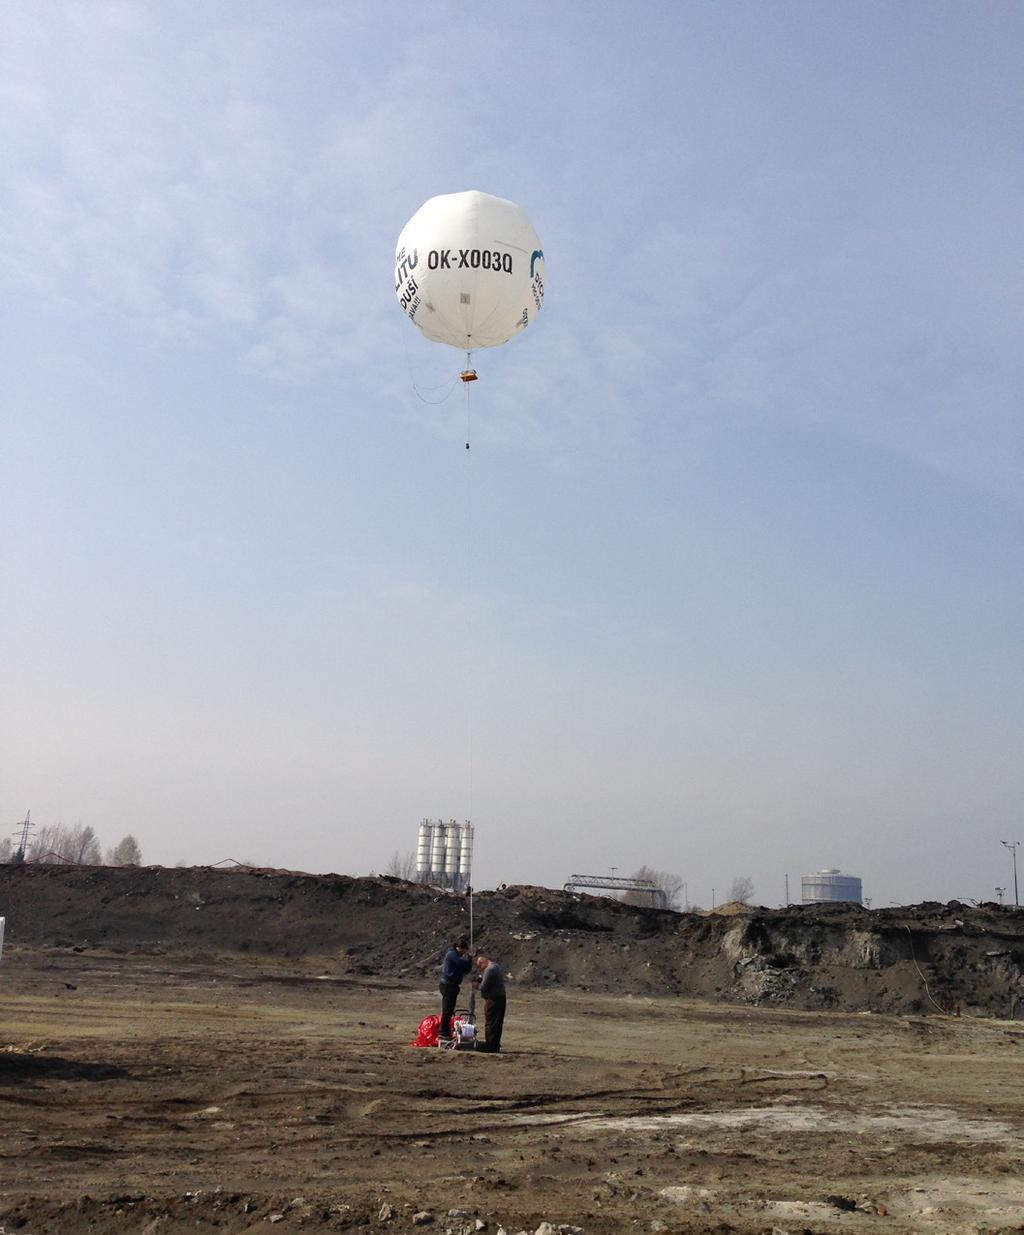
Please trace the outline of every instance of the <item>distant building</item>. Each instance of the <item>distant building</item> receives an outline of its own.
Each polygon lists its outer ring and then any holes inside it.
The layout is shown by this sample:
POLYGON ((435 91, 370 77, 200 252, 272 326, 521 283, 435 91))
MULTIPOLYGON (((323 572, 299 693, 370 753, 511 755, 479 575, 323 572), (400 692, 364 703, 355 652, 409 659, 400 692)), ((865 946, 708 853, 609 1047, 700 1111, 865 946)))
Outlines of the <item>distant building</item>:
POLYGON ((813 874, 801 876, 802 904, 842 902, 862 903, 862 882, 860 877, 841 874, 838 869, 828 868, 813 874))

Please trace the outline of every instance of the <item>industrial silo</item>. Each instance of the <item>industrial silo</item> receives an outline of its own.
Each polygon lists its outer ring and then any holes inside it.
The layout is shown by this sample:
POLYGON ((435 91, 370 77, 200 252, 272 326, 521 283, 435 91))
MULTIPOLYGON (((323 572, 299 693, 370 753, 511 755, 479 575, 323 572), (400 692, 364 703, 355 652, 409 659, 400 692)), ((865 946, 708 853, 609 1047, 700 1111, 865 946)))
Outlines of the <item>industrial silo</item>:
POLYGON ((439 820, 433 825, 432 837, 430 883, 443 888, 445 875, 445 864, 447 852, 447 827, 443 821, 439 820))
POLYGON ((459 889, 459 864, 461 849, 461 829, 459 823, 453 819, 448 822, 446 829, 446 843, 443 876, 441 886, 451 889, 459 889))
POLYGON ((862 880, 858 877, 842 874, 838 869, 830 868, 808 875, 802 875, 801 880, 802 904, 849 902, 862 904, 862 880))
POLYGON ((416 865, 416 881, 422 883, 429 882, 431 867, 431 859, 433 823, 426 818, 420 823, 418 838, 416 865))
POLYGON ((416 881, 463 893, 470 884, 473 843, 473 826, 468 821, 462 824, 453 819, 447 822, 440 820, 434 821, 424 818, 419 828, 416 858, 416 881))
POLYGON ((467 820, 461 827, 461 840, 459 866, 460 881, 459 890, 464 890, 470 886, 471 876, 473 841, 473 825, 467 820))

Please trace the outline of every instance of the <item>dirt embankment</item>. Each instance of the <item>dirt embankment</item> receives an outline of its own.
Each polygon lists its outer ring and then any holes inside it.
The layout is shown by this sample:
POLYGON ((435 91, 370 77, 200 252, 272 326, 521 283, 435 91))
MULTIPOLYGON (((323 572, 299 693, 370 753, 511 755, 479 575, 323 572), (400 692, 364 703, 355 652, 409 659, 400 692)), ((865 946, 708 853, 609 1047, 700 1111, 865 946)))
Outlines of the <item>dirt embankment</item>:
MULTIPOLYGON (((1024 1012, 1024 914, 1010 907, 927 904, 871 911, 851 905, 756 909, 729 915, 682 914, 622 904, 609 899, 531 887, 510 887, 473 898, 475 942, 505 962, 517 984, 641 995, 677 995, 788 1007, 898 1012, 952 1010, 1008 1017, 1024 1012)), ((453 935, 470 931, 469 900, 398 880, 243 869, 62 867, 0 866, 0 913, 8 917, 8 944, 208 957, 249 955, 342 974, 386 976, 415 986, 432 981, 443 946, 453 935)))

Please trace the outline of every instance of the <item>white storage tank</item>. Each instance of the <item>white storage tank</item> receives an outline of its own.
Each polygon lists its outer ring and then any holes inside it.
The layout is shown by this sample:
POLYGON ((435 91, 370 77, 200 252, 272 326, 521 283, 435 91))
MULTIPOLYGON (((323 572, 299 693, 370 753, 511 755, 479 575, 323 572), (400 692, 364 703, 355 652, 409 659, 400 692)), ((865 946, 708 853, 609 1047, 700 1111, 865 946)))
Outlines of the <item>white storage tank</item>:
POLYGON ((443 886, 447 848, 447 832, 446 825, 440 820, 434 824, 432 834, 430 882, 436 886, 443 886))
POLYGON ((443 886, 451 888, 456 886, 459 872, 459 863, 461 843, 461 831, 460 826, 456 820, 449 820, 446 829, 446 845, 443 871, 444 877, 443 886))
POLYGON ((418 882, 428 882, 431 868, 432 833, 433 825, 430 820, 424 818, 419 828, 416 864, 416 877, 418 882))
POLYGON ((473 825, 467 820, 461 827, 461 840, 459 870, 462 888, 469 886, 471 878, 473 839, 473 825))
POLYGON ((842 874, 838 869, 829 868, 810 875, 801 876, 802 904, 849 902, 862 904, 862 880, 858 877, 842 874))

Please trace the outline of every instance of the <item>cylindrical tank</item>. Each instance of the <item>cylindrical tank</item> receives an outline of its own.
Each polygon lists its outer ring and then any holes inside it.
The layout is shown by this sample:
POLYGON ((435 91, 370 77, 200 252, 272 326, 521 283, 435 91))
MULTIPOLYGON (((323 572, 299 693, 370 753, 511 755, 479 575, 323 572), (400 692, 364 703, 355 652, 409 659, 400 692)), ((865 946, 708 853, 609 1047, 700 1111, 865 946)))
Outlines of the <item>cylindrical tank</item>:
POLYGON ((845 902, 862 903, 862 882, 860 877, 845 875, 835 868, 828 868, 811 875, 802 875, 801 880, 802 903, 807 904, 837 902, 845 902))
POLYGON ((459 870, 462 886, 466 888, 471 882, 471 874, 473 843, 473 825, 467 820, 461 827, 459 870))
POLYGON ((432 837, 430 882, 436 885, 442 884, 444 876, 447 837, 446 836, 446 825, 440 820, 433 824, 433 833, 432 837))
POLYGON ((421 822, 419 829, 416 864, 416 876, 418 882, 425 882, 429 880, 432 831, 432 824, 427 818, 421 822))
POLYGON ((460 835, 460 825, 454 820, 450 820, 446 829, 446 849, 444 869, 444 886, 451 887, 456 886, 459 869, 460 835))

